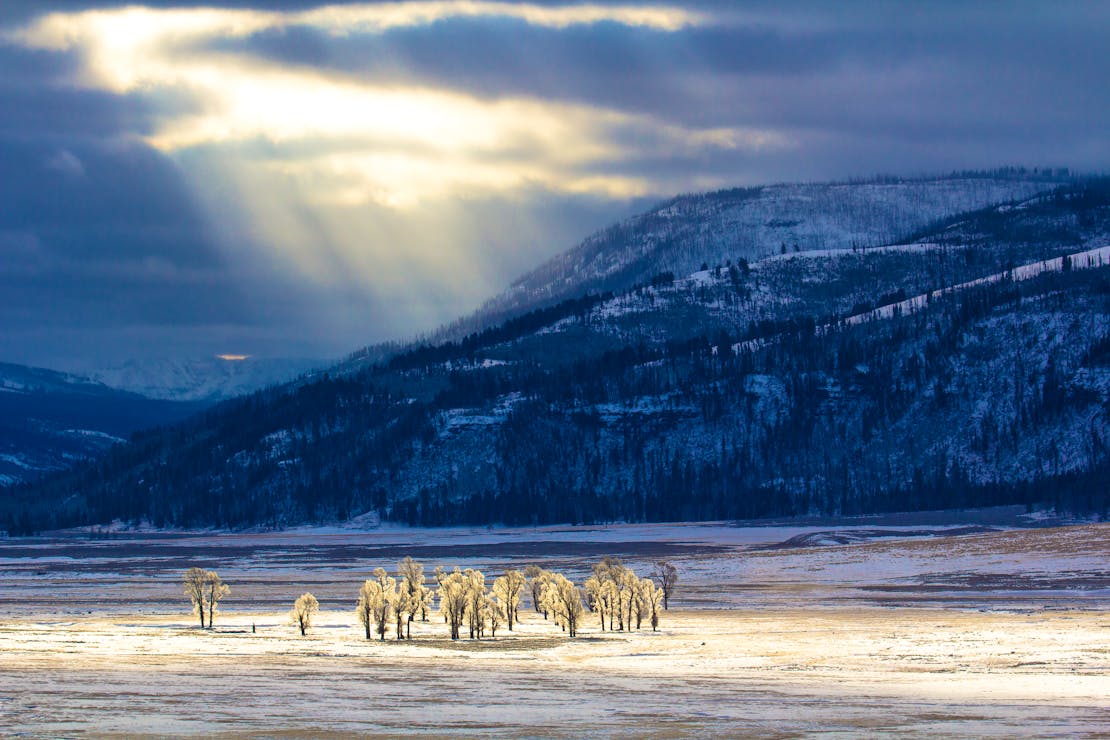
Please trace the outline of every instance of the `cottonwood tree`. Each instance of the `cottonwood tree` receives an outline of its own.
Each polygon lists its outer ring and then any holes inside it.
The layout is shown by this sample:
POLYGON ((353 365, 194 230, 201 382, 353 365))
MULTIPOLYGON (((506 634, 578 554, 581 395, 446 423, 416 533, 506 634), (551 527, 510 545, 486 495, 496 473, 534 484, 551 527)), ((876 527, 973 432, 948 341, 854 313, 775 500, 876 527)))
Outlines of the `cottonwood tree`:
POLYGON ((546 620, 547 615, 544 611, 541 597, 544 585, 549 574, 543 569, 536 565, 528 565, 523 569, 523 574, 527 580, 531 593, 533 609, 537 613, 543 613, 546 620))
POLYGON ((195 614, 198 614, 201 628, 211 628, 218 603, 230 592, 230 588, 224 583, 216 572, 194 567, 187 570, 183 579, 184 593, 190 599, 195 614))
POLYGON ((600 612, 603 630, 605 615, 609 616, 609 629, 614 630, 614 616, 618 623, 618 629, 623 630, 624 625, 623 614, 624 595, 622 587, 626 580, 624 574, 626 569, 620 559, 612 557, 605 557, 593 567, 593 580, 589 582, 589 587, 594 593, 594 598, 600 612))
POLYGON ((210 630, 213 625, 214 614, 220 601, 230 593, 230 587, 224 583, 218 574, 214 571, 207 571, 205 575, 205 596, 208 606, 208 626, 210 630))
POLYGON ((575 586, 571 581, 561 574, 551 574, 541 594, 541 599, 557 624, 566 631, 570 637, 575 637, 580 619, 585 610, 581 589, 575 586))
MULTIPOLYGON (((434 570, 434 578, 436 582, 436 593, 439 594, 444 581, 448 576, 447 571, 441 566, 437 566, 434 570)), ((449 623, 448 616, 442 609, 442 602, 441 604, 441 615, 443 616, 445 624, 449 623)), ((456 566, 456 572, 459 570, 456 566)))
POLYGON ((419 612, 422 621, 427 621, 427 613, 430 609, 433 595, 431 590, 427 587, 423 564, 415 561, 410 557, 406 557, 398 564, 398 573, 401 579, 401 587, 407 594, 408 637, 411 637, 411 623, 419 612))
POLYGON ((439 609, 445 621, 450 627, 451 640, 459 639, 460 629, 466 618, 469 586, 469 579, 456 567, 453 573, 447 574, 437 567, 436 574, 438 583, 439 609))
POLYGON ((496 637, 496 631, 504 622, 510 611, 505 603, 498 598, 485 594, 483 601, 483 620, 489 624, 491 637, 496 637))
POLYGON ((492 587, 493 593, 497 598, 503 609, 509 631, 513 630, 514 622, 518 621, 518 610, 522 592, 526 584, 526 577, 519 570, 508 570, 500 577, 495 580, 492 587))
POLYGON ((199 614, 201 628, 205 628, 206 591, 207 571, 200 568, 192 567, 185 572, 183 582, 185 595, 190 599, 195 614, 199 614))
POLYGON ((364 627, 366 639, 371 639, 371 634, 376 633, 383 641, 390 615, 396 602, 397 596, 394 579, 390 578, 381 567, 374 571, 374 578, 365 580, 360 590, 356 611, 359 621, 364 627))
POLYGON ((614 616, 617 630, 624 631, 626 623, 631 630, 633 607, 639 585, 639 578, 617 558, 607 557, 593 567, 593 575, 586 583, 588 597, 592 602, 591 607, 600 614, 603 629, 606 614, 609 619, 609 629, 614 630, 614 616))
POLYGON ((630 568, 622 567, 616 574, 616 584, 619 590, 619 602, 618 629, 623 630, 627 628, 631 632, 634 605, 636 601, 639 588, 640 580, 630 568))
POLYGON ((652 576, 658 583, 663 595, 663 606, 664 610, 669 609, 669 600, 678 582, 677 568, 667 561, 658 561, 655 566, 652 576))
POLYGON ((481 636, 484 627, 487 596, 484 584, 484 575, 476 569, 467 569, 464 573, 467 580, 466 593, 466 615, 471 639, 481 636))
POLYGON ((396 612, 396 607, 399 606, 395 579, 389 576, 383 568, 379 567, 373 571, 375 585, 374 592, 376 600, 376 607, 373 613, 375 628, 380 640, 384 641, 384 637, 387 630, 390 614, 396 612))
POLYGON ((290 614, 290 621, 299 627, 301 635, 305 636, 312 623, 314 617, 319 610, 319 605, 317 599, 310 593, 306 592, 296 600, 290 614))
POLYGON ((641 582, 640 597, 642 607, 646 612, 653 630, 656 631, 659 626, 663 602, 664 591, 660 588, 657 588, 654 581, 650 578, 646 578, 641 582))
POLYGON ((368 579, 363 584, 360 591, 356 607, 356 614, 359 622, 364 628, 365 638, 368 640, 372 639, 372 628, 375 623, 376 597, 380 596, 380 588, 376 582, 368 579))

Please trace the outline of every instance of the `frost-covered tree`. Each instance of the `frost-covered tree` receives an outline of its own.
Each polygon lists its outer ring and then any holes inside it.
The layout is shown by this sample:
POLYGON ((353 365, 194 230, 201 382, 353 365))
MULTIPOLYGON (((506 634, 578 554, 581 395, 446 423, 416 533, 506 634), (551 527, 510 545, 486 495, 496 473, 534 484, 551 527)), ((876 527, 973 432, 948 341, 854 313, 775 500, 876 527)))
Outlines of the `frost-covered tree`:
POLYGON ((439 609, 445 621, 450 627, 451 639, 455 640, 459 639, 460 629, 466 618, 469 587, 469 579, 457 568, 449 575, 438 568, 436 573, 438 583, 439 609))
POLYGON ((397 599, 395 582, 381 567, 374 570, 374 578, 366 580, 361 587, 356 612, 359 620, 364 628, 366 639, 371 639, 372 633, 376 633, 380 640, 384 640, 389 618, 397 599))
POLYGON ((650 617, 651 611, 649 600, 649 590, 653 593, 658 590, 655 586, 654 581, 650 578, 644 578, 640 580, 636 589, 634 602, 632 608, 632 613, 635 620, 635 628, 639 630, 644 619, 650 617))
POLYGON ((652 627, 652 631, 656 631, 660 622, 664 593, 662 589, 657 587, 652 579, 646 578, 641 582, 640 597, 642 604, 642 608, 646 613, 652 627))
POLYGON ((211 629, 213 625, 214 614, 216 613, 219 602, 230 593, 230 587, 224 583, 218 574, 214 571, 207 571, 205 574, 205 585, 204 590, 208 608, 208 627, 211 629))
MULTIPOLYGON (((541 596, 548 574, 545 570, 536 565, 528 565, 523 569, 523 574, 527 580, 531 593, 533 609, 537 613, 543 613, 541 596)), ((548 617, 544 614, 545 619, 548 617)))
POLYGON ((410 557, 406 557, 399 563, 398 572, 401 579, 401 587, 407 594, 407 605, 406 614, 408 618, 408 636, 411 637, 411 622, 415 619, 415 615, 419 613, 422 621, 427 621, 427 614, 431 607, 433 593, 426 585, 426 580, 423 564, 415 561, 410 557))
POLYGON ((314 617, 319 610, 319 605, 317 599, 310 593, 306 592, 296 600, 290 614, 290 621, 299 627, 301 635, 305 636, 312 623, 314 617))
POLYGON ((514 624, 518 619, 518 610, 523 590, 526 584, 526 577, 519 570, 508 570, 500 577, 494 580, 492 591, 503 608, 508 630, 512 632, 514 624))
POLYGON ((483 600, 483 621, 489 625, 491 637, 496 637, 496 631, 506 620, 511 610, 507 608, 507 604, 498 597, 486 594, 483 600))
POLYGON ((614 630, 614 617, 616 621, 616 629, 623 631, 627 625, 630 630, 633 611, 633 605, 639 585, 639 578, 617 558, 607 557, 593 567, 593 578, 587 582, 588 594, 597 605, 596 611, 600 611, 603 628, 605 616, 609 616, 609 629, 614 630))
POLYGON ((678 581, 678 577, 677 568, 667 561, 658 561, 655 566, 652 576, 657 582, 663 594, 663 606, 664 610, 669 609, 669 600, 677 585, 678 581))
POLYGON ((380 592, 377 582, 370 580, 366 580, 361 587, 356 607, 356 615, 359 622, 364 628, 365 639, 372 640, 372 629, 375 622, 375 595, 380 592))
POLYGON ((616 574, 616 584, 619 591, 619 600, 618 629, 622 630, 627 629, 631 632, 634 607, 636 602, 640 584, 640 580, 631 569, 623 567, 616 574))
POLYGON ((541 594, 541 599, 557 624, 565 630, 570 637, 575 637, 580 619, 585 610, 581 589, 575 586, 571 581, 561 574, 551 574, 541 594))
POLYGON ((466 616, 471 640, 481 636, 484 627, 487 596, 484 583, 484 575, 476 569, 467 569, 464 573, 467 580, 466 593, 466 616))
MULTIPOLYGON (((375 628, 380 640, 384 640, 389 620, 391 614, 396 613, 399 602, 395 579, 389 576, 383 568, 379 567, 373 571, 375 587, 374 592, 376 600, 376 607, 373 613, 375 628)), ((398 632, 401 627, 398 623, 398 632)))
MULTIPOLYGON (((444 581, 448 576, 447 571, 441 566, 437 566, 434 570, 434 577, 436 584, 436 591, 437 595, 440 595, 440 591, 444 581)), ((441 604, 441 614, 443 617, 445 624, 449 623, 448 614, 442 610, 442 601, 441 604)), ((458 571, 457 566, 455 571, 458 571)))
POLYGON ((206 596, 205 589, 207 578, 207 573, 204 569, 193 567, 185 572, 183 581, 184 593, 191 601, 194 614, 199 614, 201 628, 205 627, 206 596))
POLYGON ((586 606, 592 612, 600 615, 600 625, 602 630, 605 630, 604 613, 602 610, 601 595, 601 583, 595 574, 586 579, 583 585, 583 589, 586 595, 586 606))
POLYGON ((217 609, 218 603, 230 592, 230 588, 224 583, 216 572, 194 567, 187 570, 183 579, 184 593, 191 601, 194 613, 199 616, 201 628, 212 627, 214 615, 217 609))

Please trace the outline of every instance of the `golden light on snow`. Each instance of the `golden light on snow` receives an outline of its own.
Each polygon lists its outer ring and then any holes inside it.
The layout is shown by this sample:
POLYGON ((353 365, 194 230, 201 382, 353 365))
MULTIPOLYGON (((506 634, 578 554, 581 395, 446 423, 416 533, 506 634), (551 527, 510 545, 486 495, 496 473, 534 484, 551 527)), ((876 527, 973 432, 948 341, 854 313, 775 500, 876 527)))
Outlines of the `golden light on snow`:
POLYGON ((218 354, 215 358, 225 361, 235 362, 244 361, 251 357, 251 355, 241 354, 218 354))

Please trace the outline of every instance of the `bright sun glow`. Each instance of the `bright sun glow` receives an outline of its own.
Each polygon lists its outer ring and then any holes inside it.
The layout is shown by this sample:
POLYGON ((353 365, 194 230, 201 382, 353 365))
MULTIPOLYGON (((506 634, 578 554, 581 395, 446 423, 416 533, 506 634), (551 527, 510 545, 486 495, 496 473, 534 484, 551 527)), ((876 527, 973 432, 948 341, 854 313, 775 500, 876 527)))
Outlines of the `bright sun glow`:
POLYGON ((520 95, 489 98, 437 86, 373 82, 337 71, 291 64, 221 47, 219 42, 296 27, 371 45, 391 29, 432 23, 455 17, 500 18, 553 29, 604 22, 668 33, 705 22, 699 14, 666 6, 540 5, 491 2, 415 2, 326 6, 301 12, 266 12, 253 10, 120 8, 46 15, 6 39, 30 48, 75 52, 83 62, 74 84, 143 98, 157 116, 145 142, 176 159, 204 198, 210 182, 223 182, 224 193, 207 204, 213 209, 235 208, 236 231, 226 241, 264 244, 303 278, 332 284, 360 275, 365 283, 403 285, 417 274, 450 273, 454 280, 480 282, 477 266, 449 248, 459 233, 441 218, 439 234, 424 226, 430 212, 442 213, 445 203, 474 198, 513 199, 532 191, 622 199, 722 184, 705 180, 659 181, 633 167, 619 166, 645 156, 645 150, 700 157, 727 150, 761 150, 792 146, 789 140, 775 130, 686 128, 638 113, 520 95), (409 215, 409 233, 391 232, 377 227, 367 206, 409 215))
POLYGON ((340 74, 288 67, 267 60, 212 51, 205 43, 220 39, 243 37, 268 29, 307 26, 332 35, 377 34, 396 27, 425 24, 451 17, 507 17, 534 25, 557 28, 603 21, 670 32, 702 21, 696 13, 669 7, 580 5, 550 6, 488 2, 420 2, 327 6, 308 11, 284 13, 247 10, 130 8, 47 15, 15 36, 20 43, 41 49, 79 49, 85 60, 83 84, 122 93, 157 93, 195 102, 191 109, 165 111, 159 127, 147 142, 166 153, 204 146, 224 146, 261 141, 278 147, 269 165, 287 174, 316 170, 317 180, 338 179, 343 183, 320 199, 346 204, 367 201, 403 208, 428 199, 473 189, 498 191, 532 184, 558 191, 628 197, 650 192, 653 185, 643 179, 597 171, 597 163, 623 160, 630 155, 616 130, 646 134, 674 148, 763 148, 784 146, 783 136, 771 131, 686 129, 611 110, 532 99, 482 99, 449 90, 372 85, 340 74), (316 156, 290 156, 279 147, 296 143, 310 145, 316 156))

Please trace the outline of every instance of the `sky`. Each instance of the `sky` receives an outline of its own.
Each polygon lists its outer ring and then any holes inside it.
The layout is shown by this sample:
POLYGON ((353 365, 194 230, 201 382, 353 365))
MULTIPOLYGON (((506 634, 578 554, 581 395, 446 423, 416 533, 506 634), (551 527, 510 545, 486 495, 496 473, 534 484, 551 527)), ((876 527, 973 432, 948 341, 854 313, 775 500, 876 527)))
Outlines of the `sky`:
POLYGON ((489 1, 376 3, 6 0, 0 6, 0 360, 82 371, 131 359, 206 357, 224 353, 279 357, 337 357, 376 341, 413 337, 475 309, 517 277, 598 229, 674 194, 730 186, 1017 165, 1109 170, 1110 4, 1089 2, 888 2, 506 3, 489 1))

